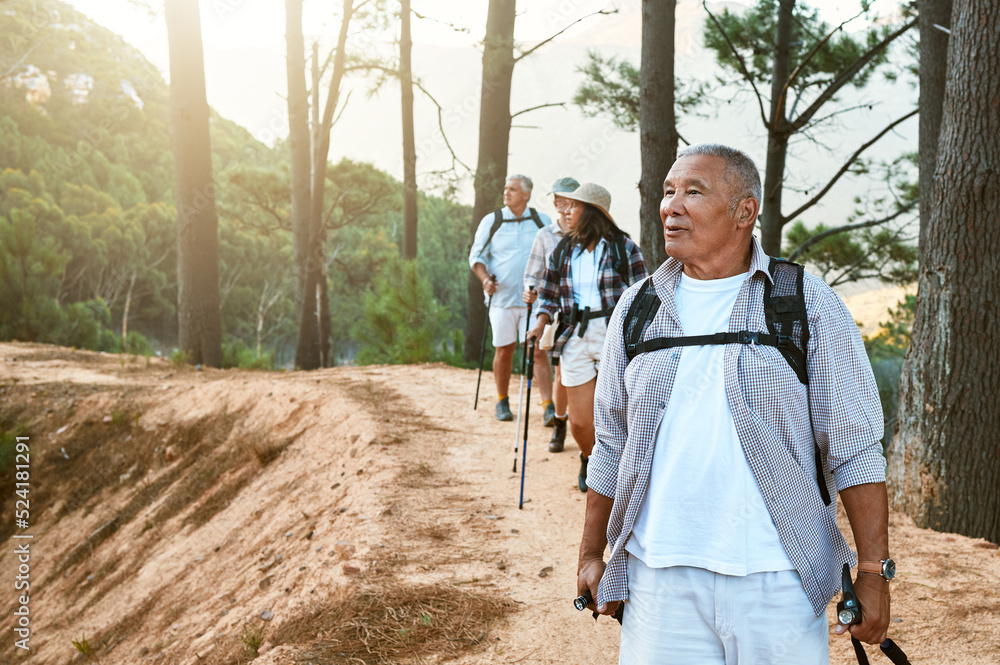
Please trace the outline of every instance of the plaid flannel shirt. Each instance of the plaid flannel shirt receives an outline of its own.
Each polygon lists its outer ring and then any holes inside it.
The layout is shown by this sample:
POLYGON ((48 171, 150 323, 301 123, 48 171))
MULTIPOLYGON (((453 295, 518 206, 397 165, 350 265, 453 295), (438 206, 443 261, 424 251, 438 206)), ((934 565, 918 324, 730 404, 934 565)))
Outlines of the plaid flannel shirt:
POLYGON ((537 287, 542 279, 550 257, 559 241, 563 238, 564 234, 558 223, 555 222, 540 229, 535 236, 525 269, 523 281, 525 288, 537 287))
MULTIPOLYGON (((821 280, 807 273, 803 285, 810 329, 807 353, 808 386, 802 384, 775 347, 736 343, 726 347, 723 380, 740 442, 783 546, 800 575, 805 592, 818 616, 839 589, 842 563, 856 561, 836 524, 837 504, 824 505, 817 487, 814 452, 818 444, 827 474, 824 480, 831 494, 851 486, 885 481, 885 464, 880 443, 884 421, 876 385, 856 323, 838 296, 821 280)), ((658 429, 672 391, 682 351, 679 347, 637 355, 627 366, 622 333, 624 316, 638 289, 630 288, 623 296, 609 323, 595 395, 596 444, 588 468, 588 488, 614 500, 607 531, 611 555, 598 591, 597 604, 628 599, 625 546, 651 479, 651 464, 658 429)), ((765 280, 770 280, 767 256, 754 238, 751 266, 732 310, 728 331, 767 331, 762 300, 765 280)), ((683 336, 673 299, 683 265, 669 258, 650 279, 662 304, 642 339, 683 336)))
MULTIPOLYGON (((554 252, 550 255, 543 279, 538 288, 539 294, 539 313, 546 313, 552 318, 558 309, 561 313, 561 331, 554 341, 551 353, 552 358, 559 358, 563 348, 574 332, 575 326, 569 324, 574 302, 574 290, 570 265, 573 252, 569 251, 565 255, 560 270, 556 272, 554 252)), ((612 252, 609 241, 601 258, 599 268, 598 286, 601 295, 602 309, 613 309, 627 286, 623 284, 621 277, 613 267, 612 252)), ((625 242, 628 260, 627 273, 629 285, 638 283, 648 275, 639 247, 627 236, 625 242)))

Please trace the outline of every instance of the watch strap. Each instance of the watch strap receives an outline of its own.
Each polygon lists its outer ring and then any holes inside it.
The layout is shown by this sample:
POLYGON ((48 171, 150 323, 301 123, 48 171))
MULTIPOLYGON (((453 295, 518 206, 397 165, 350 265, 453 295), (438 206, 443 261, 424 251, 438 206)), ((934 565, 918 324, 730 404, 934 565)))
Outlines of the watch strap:
POLYGON ((881 561, 859 561, 857 569, 861 572, 876 574, 881 576, 883 573, 883 565, 881 561))

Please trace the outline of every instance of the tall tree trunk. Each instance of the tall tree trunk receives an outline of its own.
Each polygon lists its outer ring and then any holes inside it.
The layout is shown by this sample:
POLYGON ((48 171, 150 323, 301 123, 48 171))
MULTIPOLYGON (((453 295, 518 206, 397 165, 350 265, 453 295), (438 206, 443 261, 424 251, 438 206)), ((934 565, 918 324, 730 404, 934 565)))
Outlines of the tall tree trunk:
POLYGON ((403 208, 404 230, 403 255, 404 259, 415 259, 417 255, 417 231, 418 225, 415 140, 414 133, 414 103, 411 60, 412 42, 410 25, 411 21, 410 0, 401 0, 400 79, 402 94, 403 176, 403 208))
POLYGON ((925 230, 932 211, 931 204, 933 192, 934 173, 937 162, 937 150, 943 111, 944 92, 946 87, 948 35, 934 25, 947 27, 951 24, 952 0, 919 0, 920 53, 919 58, 919 122, 918 157, 920 203, 920 247, 926 243, 925 230))
POLYGON ((921 246, 919 290, 912 340, 901 378, 900 429, 888 449, 889 476, 893 505, 911 515, 918 525, 1000 542, 1000 446, 997 442, 1000 420, 997 397, 1000 392, 1000 310, 997 303, 1000 281, 997 259, 1000 254, 1000 118, 1000 42, 992 37, 1000 33, 1000 16, 991 0, 955 0, 948 49, 947 83, 926 237, 934 240, 921 246))
MULTIPOLYGON (((479 136, 479 151, 475 181, 475 197, 470 235, 470 246, 480 220, 490 212, 500 207, 507 167, 509 138, 511 126, 510 98, 513 69, 515 62, 513 54, 513 38, 516 4, 515 0, 490 0, 484 45, 479 136)), ((466 323, 464 358, 467 362, 478 361, 486 314, 482 286, 478 278, 470 270, 468 281, 468 315, 466 323)))
POLYGON ((788 146, 787 111, 785 85, 790 75, 790 52, 795 0, 780 0, 775 37, 775 49, 768 134, 768 146, 763 187, 762 213, 760 217, 762 249, 771 256, 781 256, 781 239, 784 222, 782 206, 783 178, 788 146))
POLYGON ((659 213, 660 204, 663 197, 663 182, 676 157, 678 140, 674 104, 674 45, 676 0, 642 0, 642 36, 640 78, 640 147, 641 151, 640 208, 640 245, 648 269, 652 272, 667 259, 662 224, 659 213))
POLYGON ((165 11, 169 47, 171 139, 174 164, 177 213, 179 346, 192 364, 221 367, 221 327, 219 289, 218 222, 212 173, 209 121, 209 108, 206 97, 203 52, 198 0, 166 0, 165 11))
POLYGON ((314 137, 312 160, 312 178, 308 253, 301 268, 305 275, 304 297, 299 318, 299 331, 295 363, 298 368, 306 370, 322 367, 329 348, 329 334, 324 340, 324 330, 328 331, 330 326, 320 326, 320 317, 328 314, 328 304, 320 301, 327 298, 327 290, 320 285, 321 280, 325 280, 325 261, 324 194, 331 130, 345 68, 348 29, 354 11, 353 0, 344 0, 342 19, 333 66, 333 72, 322 118, 314 137))
MULTIPOLYGON (((308 252, 309 235, 311 171, 310 166, 310 134, 308 116, 308 96, 305 78, 305 63, 304 40, 302 29, 302 10, 303 0, 285 0, 287 53, 286 58, 286 68, 288 88, 289 138, 290 166, 291 220, 295 267, 303 266, 308 252)), ((295 298, 296 308, 301 307, 305 285, 306 272, 296 269, 295 298)))

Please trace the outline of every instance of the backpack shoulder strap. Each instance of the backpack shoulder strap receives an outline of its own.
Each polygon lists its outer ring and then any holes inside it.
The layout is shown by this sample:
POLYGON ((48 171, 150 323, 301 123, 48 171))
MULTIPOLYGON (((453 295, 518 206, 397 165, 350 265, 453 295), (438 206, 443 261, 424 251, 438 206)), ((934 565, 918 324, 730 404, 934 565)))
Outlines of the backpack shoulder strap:
POLYGON ((487 241, 484 245, 484 249, 490 245, 493 238, 503 223, 502 209, 493 211, 494 218, 492 223, 487 241))
POLYGON ((544 225, 540 218, 540 217, 536 209, 532 208, 529 208, 530 216, 536 225, 538 229, 542 229, 544 225))
POLYGON ((561 280, 561 273, 562 267, 567 251, 569 251, 570 241, 570 237, 567 235, 562 238, 557 244, 552 254, 555 271, 561 280))
POLYGON ((623 336, 627 365, 637 355, 643 352, 640 341, 643 334, 655 316, 661 304, 660 300, 652 286, 652 277, 647 277, 642 283, 635 297, 632 301, 623 320, 623 336))
POLYGON ((809 336, 808 317, 804 295, 804 269, 802 265, 785 260, 771 257, 768 269, 773 281, 765 283, 763 302, 766 323, 770 333, 790 338, 791 345, 778 346, 778 349, 795 373, 801 383, 808 386, 808 375, 806 369, 806 358, 809 336))
POLYGON ((619 275, 624 286, 628 286, 628 268, 629 264, 628 257, 628 252, 626 242, 626 236, 623 234, 616 234, 611 244, 612 248, 612 266, 619 275))
MULTIPOLYGON (((764 307, 766 323, 771 334, 789 338, 791 343, 777 348, 803 385, 808 385, 807 358, 809 335, 808 315, 804 295, 804 266, 782 259, 771 257, 768 268, 774 282, 766 282, 764 292, 764 307)), ((826 477, 821 451, 817 442, 814 452, 817 485, 820 496, 825 505, 829 506, 832 500, 826 484, 826 477)), ((810 426, 812 429, 812 417, 810 404, 810 426)))

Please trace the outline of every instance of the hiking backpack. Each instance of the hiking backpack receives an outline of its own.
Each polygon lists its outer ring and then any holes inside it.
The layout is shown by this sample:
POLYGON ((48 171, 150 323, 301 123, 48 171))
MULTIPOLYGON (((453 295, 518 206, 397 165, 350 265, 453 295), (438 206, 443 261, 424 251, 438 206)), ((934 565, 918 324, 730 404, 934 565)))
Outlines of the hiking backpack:
MULTIPOLYGON (((662 302, 651 287, 652 277, 644 281, 626 313, 623 324, 623 337, 627 364, 639 354, 674 347, 728 344, 758 344, 775 347, 795 373, 801 384, 808 385, 806 358, 809 336, 808 318, 804 295, 804 266, 783 259, 771 258, 767 267, 773 281, 765 281, 763 301, 767 333, 743 330, 738 332, 723 332, 707 335, 657 338, 642 341, 642 336, 653 320, 662 302)), ((820 451, 817 444, 815 455, 818 487, 824 503, 830 506, 831 500, 824 478, 820 451)))
MULTIPOLYGON (((624 234, 617 233, 610 242, 612 266, 620 277, 623 285, 628 286, 628 268, 629 264, 628 255, 624 234)), ((555 271, 561 278, 561 270, 566 254, 570 251, 571 238, 565 235, 556 246, 553 252, 555 271)))
POLYGON ((519 222, 531 219, 536 225, 538 229, 542 229, 544 225, 539 216, 538 212, 533 208, 528 208, 529 215, 505 220, 502 216, 502 210, 498 210, 494 211, 494 219, 490 229, 489 235, 483 249, 489 246, 493 238, 504 222, 519 222))

